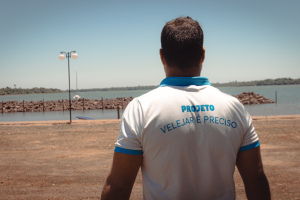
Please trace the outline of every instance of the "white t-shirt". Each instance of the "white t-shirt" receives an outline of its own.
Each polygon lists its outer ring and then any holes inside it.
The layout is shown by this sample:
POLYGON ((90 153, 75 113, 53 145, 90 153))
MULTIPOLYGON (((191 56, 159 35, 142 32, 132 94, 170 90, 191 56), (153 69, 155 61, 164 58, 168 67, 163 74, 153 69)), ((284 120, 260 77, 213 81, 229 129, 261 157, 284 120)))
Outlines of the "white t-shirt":
POLYGON ((249 114, 241 103, 235 98, 222 92, 211 86, 207 78, 203 77, 168 77, 162 81, 160 87, 149 92, 135 99, 129 104, 124 112, 121 123, 115 151, 130 154, 143 155, 142 169, 143 183, 143 199, 235 199, 235 188, 233 176, 238 152, 254 148, 260 145, 249 114))

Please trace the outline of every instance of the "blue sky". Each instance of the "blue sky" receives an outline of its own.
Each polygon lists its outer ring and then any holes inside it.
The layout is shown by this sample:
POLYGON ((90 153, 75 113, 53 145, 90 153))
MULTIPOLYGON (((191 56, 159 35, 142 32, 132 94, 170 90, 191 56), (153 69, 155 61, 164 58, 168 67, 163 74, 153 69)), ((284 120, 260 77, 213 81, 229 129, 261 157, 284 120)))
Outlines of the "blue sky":
POLYGON ((190 16, 201 24, 204 31, 204 43, 206 50, 206 57, 201 75, 209 78, 211 82, 247 81, 286 77, 300 78, 300 1, 255 0, 251 1, 242 0, 214 1, 171 1, 165 0, 157 1, 135 0, 111 1, 75 0, 71 1, 61 0, 0 0, 0 88, 15 86, 25 88, 39 87, 68 89, 68 75, 67 60, 62 61, 58 59, 59 52, 76 50, 79 57, 75 60, 70 58, 71 74, 71 88, 76 88, 76 71, 78 75, 78 85, 79 89, 145 85, 158 85, 165 76, 159 56, 161 30, 166 22, 180 16, 190 16))

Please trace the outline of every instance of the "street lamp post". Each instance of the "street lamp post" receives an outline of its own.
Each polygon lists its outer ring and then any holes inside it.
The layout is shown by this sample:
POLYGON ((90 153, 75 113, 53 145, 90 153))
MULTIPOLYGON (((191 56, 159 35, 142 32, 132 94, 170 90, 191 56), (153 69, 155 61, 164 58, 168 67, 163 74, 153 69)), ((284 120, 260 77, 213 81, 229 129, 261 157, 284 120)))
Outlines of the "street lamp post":
POLYGON ((68 71, 69 87, 69 102, 70 118, 70 123, 72 123, 71 110, 71 100, 70 85, 70 62, 69 60, 72 55, 73 60, 74 59, 77 59, 78 57, 78 53, 77 55, 76 51, 73 51, 69 52, 60 52, 59 58, 60 60, 64 60, 66 56, 68 59, 68 71))

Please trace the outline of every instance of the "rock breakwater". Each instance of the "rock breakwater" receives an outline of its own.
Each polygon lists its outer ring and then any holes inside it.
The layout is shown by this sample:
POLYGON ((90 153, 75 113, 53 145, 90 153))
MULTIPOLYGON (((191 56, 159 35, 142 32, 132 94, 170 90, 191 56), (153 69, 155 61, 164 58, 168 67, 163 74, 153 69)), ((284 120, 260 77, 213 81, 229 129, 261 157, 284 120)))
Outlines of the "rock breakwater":
MULTIPOLYGON (((14 101, 10 101, 0 102, 0 113, 25 112, 33 112, 56 111, 69 111, 69 99, 64 99, 56 101, 20 101, 22 102, 14 101)), ((95 99, 86 99, 82 98, 77 100, 72 100, 72 104, 71 109, 74 110, 86 110, 109 109, 117 109, 118 107, 121 109, 125 109, 129 102, 133 100, 133 97, 124 98, 107 99, 103 99, 99 100, 95 99)), ((257 104, 276 103, 271 100, 266 98, 259 94, 255 94, 254 92, 244 92, 238 95, 234 95, 241 103, 245 105, 257 104)))
POLYGON ((243 92, 242 94, 236 95, 232 95, 235 97, 243 104, 245 105, 258 104, 275 103, 275 102, 271 100, 266 98, 259 94, 255 94, 254 92, 243 92))
MULTIPOLYGON (((60 100, 56 101, 23 101, 20 102, 16 101, 12 101, 0 102, 0 112, 4 113, 19 112, 32 112, 55 111, 66 111, 70 109, 69 100, 65 99, 60 100)), ((77 100, 72 100, 71 105, 71 110, 86 110, 109 109, 115 109, 118 107, 123 110, 134 97, 127 97, 129 98, 123 97, 125 98, 105 99, 98 100, 96 99, 86 99, 82 98, 77 100)))

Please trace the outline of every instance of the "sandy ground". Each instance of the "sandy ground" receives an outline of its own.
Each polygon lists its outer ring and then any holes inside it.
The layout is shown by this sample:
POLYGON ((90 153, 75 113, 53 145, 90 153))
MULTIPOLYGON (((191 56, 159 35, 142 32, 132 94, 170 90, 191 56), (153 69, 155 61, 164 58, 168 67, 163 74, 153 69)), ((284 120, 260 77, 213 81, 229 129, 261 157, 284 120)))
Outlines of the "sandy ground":
MULTIPOLYGON (((0 199, 99 199, 104 181, 110 169, 114 147, 114 143, 117 137, 119 120, 98 120, 82 121, 76 120, 71 125, 64 121, 32 122, 0 122, 0 199)), ((264 168, 270 184, 273 199, 300 199, 300 114, 291 116, 253 117, 255 126, 260 138, 264 168)), ((234 176, 236 184, 237 199, 246 199, 243 184, 237 170, 234 176)), ((131 199, 142 199, 141 173, 139 173, 132 192, 131 199)))

